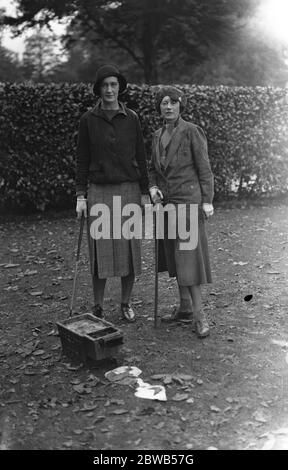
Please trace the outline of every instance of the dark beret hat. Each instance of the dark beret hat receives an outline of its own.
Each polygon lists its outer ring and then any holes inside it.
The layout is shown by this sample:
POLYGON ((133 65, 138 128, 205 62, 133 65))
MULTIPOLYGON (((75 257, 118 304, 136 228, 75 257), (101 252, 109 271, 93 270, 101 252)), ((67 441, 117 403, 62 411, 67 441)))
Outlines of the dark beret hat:
POLYGON ((101 66, 97 71, 96 74, 95 82, 93 88, 93 92, 94 94, 99 96, 100 94, 100 87, 102 82, 105 78, 113 76, 118 78, 119 84, 119 94, 120 94, 125 91, 127 84, 125 77, 121 74, 116 66, 109 64, 101 66))
POLYGON ((169 96, 172 100, 179 101, 180 103, 180 110, 181 114, 183 112, 185 108, 187 103, 187 99, 183 92, 179 89, 175 87, 171 86, 164 86, 160 88, 160 90, 156 93, 155 102, 155 107, 159 114, 161 114, 160 109, 160 105, 162 101, 165 96, 169 96))

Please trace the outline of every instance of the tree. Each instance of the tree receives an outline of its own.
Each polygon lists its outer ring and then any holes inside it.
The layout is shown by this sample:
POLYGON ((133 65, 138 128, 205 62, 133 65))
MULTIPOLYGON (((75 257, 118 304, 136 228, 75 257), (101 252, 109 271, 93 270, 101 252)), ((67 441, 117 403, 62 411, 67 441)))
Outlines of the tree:
POLYGON ((204 62, 188 71, 183 71, 182 80, 186 83, 192 83, 205 85, 252 86, 274 86, 285 87, 288 81, 288 66, 285 62, 285 57, 281 46, 275 42, 269 41, 257 31, 251 30, 251 28, 245 28, 234 43, 229 45, 223 50, 219 51, 216 47, 211 48, 209 54, 204 62))
POLYGON ((23 64, 22 66, 25 79, 30 79, 36 81, 44 82, 48 79, 53 67, 57 63, 57 59, 54 44, 54 36, 45 34, 42 28, 38 27, 38 30, 32 35, 25 40, 25 50, 23 54, 23 64))
POLYGON ((2 39, 3 27, 1 27, 1 21, 5 12, 0 8, 0 82, 13 82, 21 80, 23 78, 22 75, 20 64, 17 58, 16 54, 10 51, 2 45, 2 39))
POLYGON ((12 52, 5 48, 0 44, 0 82, 9 82, 22 81, 23 77, 21 69, 21 65, 16 57, 12 52))
MULTIPOLYGON (((69 17, 70 24, 80 26, 83 36, 88 35, 91 42, 97 45, 103 41, 106 47, 124 51, 143 72, 144 79, 148 83, 157 83, 162 73, 165 77, 165 67, 174 59, 176 66, 178 61, 187 64, 197 64, 203 62, 211 44, 222 44, 228 40, 231 42, 236 28, 239 28, 240 19, 248 16, 251 10, 259 0, 185 0, 124 0, 120 1, 102 0, 64 0, 60 2, 55 0, 18 0, 19 14, 18 18, 5 17, 5 22, 18 30, 37 24, 45 24, 54 18, 69 17)), ((66 37, 68 41, 74 39, 71 35, 66 37)))
POLYGON ((102 42, 96 44, 90 40, 89 34, 84 36, 79 28, 74 27, 72 32, 68 26, 67 34, 73 38, 66 47, 66 53, 67 59, 54 68, 51 80, 55 81, 90 82, 94 81, 97 68, 103 64, 103 57, 107 62, 121 65, 121 71, 128 77, 130 82, 136 83, 141 82, 142 78, 141 70, 135 66, 131 57, 123 50, 115 50, 108 47, 102 42))

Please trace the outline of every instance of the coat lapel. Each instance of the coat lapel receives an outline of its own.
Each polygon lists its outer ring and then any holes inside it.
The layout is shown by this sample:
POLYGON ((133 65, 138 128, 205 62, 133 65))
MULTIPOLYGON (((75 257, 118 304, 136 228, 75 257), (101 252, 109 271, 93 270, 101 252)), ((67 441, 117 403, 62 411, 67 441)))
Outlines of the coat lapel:
POLYGON ((154 139, 155 150, 156 160, 157 169, 161 171, 160 158, 160 149, 159 145, 160 143, 160 138, 162 127, 155 132, 154 137, 155 141, 154 139))
MULTIPOLYGON (((180 144, 182 140, 183 134, 186 128, 184 120, 180 117, 178 126, 174 129, 172 135, 170 144, 168 150, 165 167, 167 168, 171 160, 176 153, 180 144)), ((158 149, 159 147, 159 140, 158 142, 158 149)))

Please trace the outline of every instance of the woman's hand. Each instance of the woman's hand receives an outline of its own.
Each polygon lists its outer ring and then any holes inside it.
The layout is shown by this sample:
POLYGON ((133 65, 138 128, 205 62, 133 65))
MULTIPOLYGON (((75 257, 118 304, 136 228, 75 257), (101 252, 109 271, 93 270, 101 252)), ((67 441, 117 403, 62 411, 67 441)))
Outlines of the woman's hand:
POLYGON ((156 186, 154 186, 149 189, 149 191, 151 200, 153 204, 155 204, 162 201, 160 200, 163 200, 163 194, 160 189, 156 186))
POLYGON ((203 212, 204 210, 205 215, 207 218, 211 217, 214 213, 214 209, 212 204, 208 203, 203 203, 202 206, 203 212))
POLYGON ((76 208, 77 218, 81 218, 82 214, 84 214, 85 219, 87 216, 87 205, 86 198, 82 197, 84 196, 80 196, 78 197, 77 198, 77 203, 76 208))

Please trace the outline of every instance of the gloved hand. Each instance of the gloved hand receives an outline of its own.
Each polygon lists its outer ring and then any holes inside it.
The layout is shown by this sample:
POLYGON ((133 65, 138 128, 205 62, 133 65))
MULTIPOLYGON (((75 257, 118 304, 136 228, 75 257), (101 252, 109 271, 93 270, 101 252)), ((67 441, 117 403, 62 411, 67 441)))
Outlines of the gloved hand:
POLYGON ((80 196, 81 197, 77 197, 77 203, 76 208, 77 218, 81 218, 83 212, 85 219, 87 216, 87 204, 86 199, 80 196))
POLYGON ((202 208, 204 212, 206 217, 208 218, 214 214, 214 209, 212 204, 208 203, 203 203, 202 206, 202 208))
POLYGON ((162 201, 160 200, 163 200, 163 194, 160 189, 156 186, 154 186, 149 189, 149 191, 151 200, 153 204, 155 204, 162 201))

